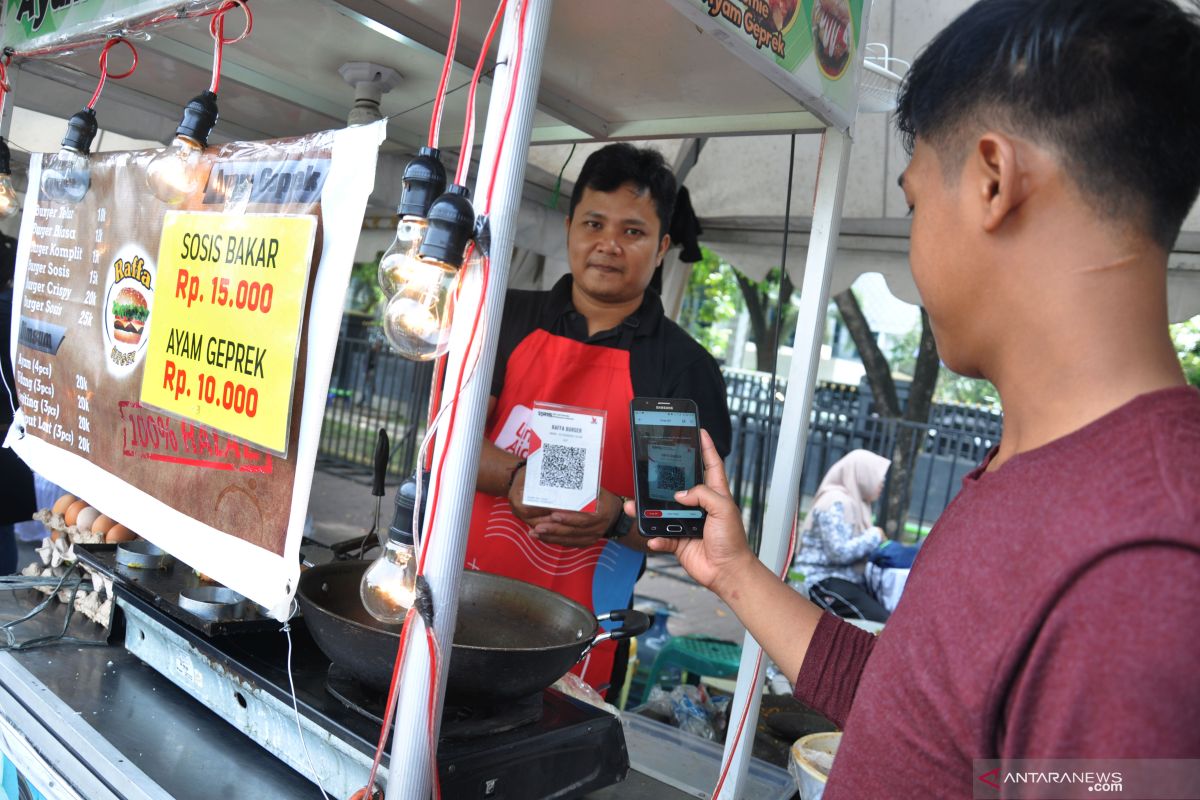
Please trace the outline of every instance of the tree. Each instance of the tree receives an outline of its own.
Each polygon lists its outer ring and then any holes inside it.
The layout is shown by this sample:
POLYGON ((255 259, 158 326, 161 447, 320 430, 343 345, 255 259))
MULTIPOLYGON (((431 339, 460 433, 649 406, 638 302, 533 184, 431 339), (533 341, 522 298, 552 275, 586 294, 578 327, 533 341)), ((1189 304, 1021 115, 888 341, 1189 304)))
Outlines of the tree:
MULTIPOLYGON (((921 307, 921 330, 907 403, 901 408, 890 364, 882 352, 857 299, 850 288, 834 296, 835 303, 860 355, 875 402, 875 407, 880 416, 912 423, 928 422, 934 390, 938 379, 940 361, 926 311, 921 307)), ((894 539, 903 533, 910 499, 912 479, 924 432, 923 426, 898 424, 892 450, 887 494, 884 507, 885 531, 894 539)))
POLYGON ((780 341, 790 341, 789 330, 794 331, 797 313, 791 299, 794 288, 789 275, 784 271, 780 278, 781 269, 773 269, 762 283, 753 281, 735 269, 733 274, 742 293, 750 320, 752 334, 756 347, 756 370, 763 372, 774 372, 780 341), (783 313, 781 324, 776 325, 776 313, 783 313), (778 285, 778 300, 772 296, 772 289, 778 285))
POLYGON ((1172 337, 1186 378, 1191 385, 1200 387, 1200 315, 1187 321, 1171 326, 1172 337))
MULTIPOLYGON (((959 404, 983 407, 996 411, 1000 410, 999 395, 995 387, 987 380, 963 377, 941 365, 933 399, 935 403, 959 404)), ((919 325, 902 337, 892 346, 889 358, 893 372, 909 375, 914 371, 922 330, 919 325)))
POLYGON ((718 359, 728 357, 727 349, 732 331, 732 324, 736 319, 742 307, 738 285, 733 276, 735 271, 709 248, 701 246, 702 259, 692 265, 692 271, 680 316, 679 323, 693 338, 718 359))

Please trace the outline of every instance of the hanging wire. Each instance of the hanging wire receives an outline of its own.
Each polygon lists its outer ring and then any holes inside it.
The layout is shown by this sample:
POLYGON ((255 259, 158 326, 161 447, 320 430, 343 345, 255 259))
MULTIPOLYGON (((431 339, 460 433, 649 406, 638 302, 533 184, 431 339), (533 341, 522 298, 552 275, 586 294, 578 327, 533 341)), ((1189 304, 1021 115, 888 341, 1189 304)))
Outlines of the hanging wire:
POLYGON ((559 200, 563 177, 564 173, 572 158, 577 147, 577 143, 573 143, 567 157, 558 173, 554 187, 552 196, 548 203, 548 208, 556 209, 559 200))
POLYGON ((454 184, 465 185, 473 147, 475 127, 475 101, 476 91, 491 44, 507 5, 507 0, 501 0, 485 37, 472 79, 468 94, 464 132, 459 155, 459 162, 455 177, 454 184))
POLYGON ((212 13, 213 17, 210 23, 210 33, 214 40, 214 49, 212 75, 209 91, 213 94, 217 94, 220 82, 224 46, 242 41, 250 34, 253 28, 253 15, 244 0, 228 0, 212 13), (232 38, 226 38, 224 34, 224 21, 226 13, 240 7, 245 17, 245 26, 243 31, 239 36, 232 38))
POLYGON ((309 766, 312 776, 325 800, 330 800, 321 781, 320 774, 316 768, 306 742, 301 725, 297 696, 294 682, 292 662, 293 644, 291 634, 290 621, 298 612, 298 603, 293 599, 288 619, 283 623, 281 630, 286 637, 287 649, 286 668, 290 694, 292 702, 297 732, 309 766))
POLYGON ((93 109, 108 78, 118 80, 131 76, 138 66, 138 52, 134 45, 123 37, 118 36, 108 40, 103 47, 99 58, 100 76, 96 88, 87 105, 87 109, 93 109), (121 73, 110 73, 108 66, 108 58, 110 50, 118 44, 124 44, 129 47, 132 54, 132 63, 128 70, 121 73))
POLYGON ((428 145, 433 148, 439 148, 440 133, 445 97, 447 96, 446 85, 454 64, 454 57, 457 45, 459 25, 461 10, 461 0, 455 0, 455 8, 447 50, 435 98, 434 110, 431 116, 428 145))
POLYGON ((14 575, 10 576, 0 576, 0 590, 25 590, 52 587, 50 594, 24 616, 0 624, 0 630, 4 637, 4 642, 0 644, 0 650, 28 650, 58 644, 72 644, 80 646, 107 646, 107 640, 89 640, 65 635, 75 612, 74 600, 84 578, 77 562, 56 579, 51 577, 14 575), (62 628, 59 632, 19 642, 14 632, 16 626, 31 619, 48 608, 65 586, 69 592, 62 628), (69 586, 65 585, 70 577, 74 579, 69 586))
MULTIPOLYGON (((795 163, 796 134, 793 133, 790 138, 787 187, 785 205, 784 225, 779 284, 777 295, 777 310, 774 328, 774 340, 778 351, 784 299, 782 295, 783 278, 786 274, 788 241, 790 225, 795 163)), ((750 706, 747 702, 744 707, 734 735, 734 747, 729 750, 730 755, 723 765, 716 785, 711 796, 713 800, 717 799, 725 783, 747 721, 750 706)), ((773 431, 774 411, 778 389, 778 353, 771 374, 771 387, 767 419, 773 431)), ((795 547, 796 519, 793 519, 791 541, 788 554, 784 561, 782 581, 790 566, 795 547)), ((751 682, 750 686, 758 686, 761 679, 763 652, 760 647, 754 668, 754 678, 751 682)))

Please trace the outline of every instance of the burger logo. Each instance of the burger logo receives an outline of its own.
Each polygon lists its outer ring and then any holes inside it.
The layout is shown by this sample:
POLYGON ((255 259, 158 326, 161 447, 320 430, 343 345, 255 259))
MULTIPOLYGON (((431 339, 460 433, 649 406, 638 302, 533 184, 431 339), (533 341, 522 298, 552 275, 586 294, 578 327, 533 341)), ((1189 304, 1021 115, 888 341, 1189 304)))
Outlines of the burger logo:
POLYGON ((143 294, 134 288, 123 288, 117 294, 112 304, 112 334, 115 341, 137 347, 140 343, 149 311, 143 294))
POLYGON ((154 267, 148 263, 138 248, 130 247, 120 253, 113 262, 105 302, 105 319, 104 334, 106 343, 108 371, 116 376, 123 376, 133 369, 140 360, 148 339, 155 280, 154 267))
POLYGON ((848 0, 815 0, 813 7, 812 26, 815 53, 822 73, 830 79, 837 80, 845 73, 850 58, 852 30, 852 19, 848 0))

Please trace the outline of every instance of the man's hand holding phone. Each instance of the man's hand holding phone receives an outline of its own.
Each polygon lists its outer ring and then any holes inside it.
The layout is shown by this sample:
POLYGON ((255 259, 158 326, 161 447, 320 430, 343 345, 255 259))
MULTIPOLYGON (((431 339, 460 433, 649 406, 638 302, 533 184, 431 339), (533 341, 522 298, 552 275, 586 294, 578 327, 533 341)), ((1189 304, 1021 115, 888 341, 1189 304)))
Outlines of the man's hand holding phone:
POLYGON ((602 538, 611 526, 616 515, 621 512, 621 498, 604 489, 600 489, 595 513, 566 511, 525 505, 523 501, 525 469, 521 468, 515 475, 507 497, 515 515, 531 527, 530 534, 543 542, 571 547, 589 547, 602 538))
MULTIPOLYGON (((723 597, 726 591, 736 587, 739 575, 759 564, 748 544, 739 509, 731 497, 721 458, 707 432, 700 430, 703 483, 675 495, 676 501, 684 506, 701 508, 708 513, 701 538, 670 538, 660 537, 649 539, 648 546, 651 551, 674 553, 687 572, 702 585, 723 597)), ((624 512, 631 516, 636 514, 635 502, 628 501, 624 512)))

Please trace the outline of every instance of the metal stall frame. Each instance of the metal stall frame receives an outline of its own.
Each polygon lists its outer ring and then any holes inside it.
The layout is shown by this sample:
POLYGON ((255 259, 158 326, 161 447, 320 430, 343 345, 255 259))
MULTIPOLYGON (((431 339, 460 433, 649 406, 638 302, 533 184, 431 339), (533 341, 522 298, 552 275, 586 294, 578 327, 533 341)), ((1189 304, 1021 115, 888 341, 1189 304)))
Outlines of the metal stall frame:
MULTIPOLYGON (((452 641, 460 577, 499 329, 490 322, 499 319, 507 281, 512 240, 552 4, 551 0, 527 0, 508 4, 499 47, 475 197, 496 177, 498 195, 490 214, 494 255, 481 314, 484 330, 475 365, 467 350, 473 319, 461 314, 454 320, 445 386, 454 386, 464 370, 474 371, 462 392, 453 424, 438 433, 433 463, 446 459, 439 513, 426 521, 428 548, 426 576, 435 605, 433 627, 437 642, 452 641), (527 19, 520 56, 522 67, 514 83, 512 72, 522 15, 527 19), (497 153, 510 96, 513 107, 503 150, 497 153)), ((813 394, 851 146, 851 122, 822 98, 796 90, 779 68, 753 57, 754 51, 720 31, 716 38, 811 112, 796 115, 788 132, 821 132, 824 137, 807 262, 802 286, 796 342, 767 507, 760 558, 776 575, 782 571, 798 507, 800 479, 813 394)), ((437 739, 447 665, 441 658, 432 724, 428 704, 430 665, 422 624, 414 630, 403 660, 391 763, 406 765, 391 772, 386 793, 388 800, 424 800, 430 796, 432 772, 430 738, 437 739)), ((751 720, 758 714, 763 676, 761 647, 747 632, 730 720, 751 720)), ((750 764, 752 736, 727 736, 724 758, 726 776, 716 797, 727 800, 738 797, 750 764)), ((717 31, 702 8, 689 0, 667 0, 682 16, 717 31)), ((465 278, 458 308, 477 308, 483 286, 476 273, 465 278)), ((688 135, 673 126, 687 121, 671 120, 661 127, 638 126, 648 136, 688 135)), ((860 36, 866 36, 870 0, 866 0, 860 36)), ((738 133, 735 118, 725 118, 726 134, 738 133)), ((455 397, 443 397, 442 413, 447 415, 455 397)), ((713 132, 692 130, 691 135, 713 132)))

